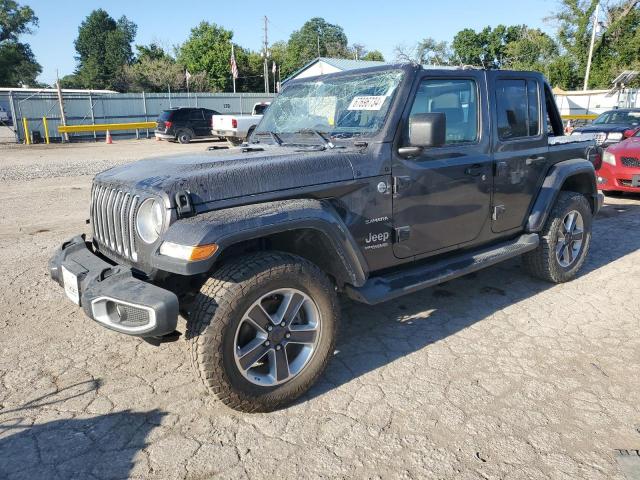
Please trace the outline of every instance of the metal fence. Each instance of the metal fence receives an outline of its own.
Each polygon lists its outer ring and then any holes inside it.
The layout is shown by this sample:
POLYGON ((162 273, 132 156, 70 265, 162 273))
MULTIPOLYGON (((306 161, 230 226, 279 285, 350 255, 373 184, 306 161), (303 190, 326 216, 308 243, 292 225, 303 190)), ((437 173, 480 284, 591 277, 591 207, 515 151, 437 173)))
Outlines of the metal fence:
MULTIPOLYGON (((231 93, 134 93, 120 94, 62 93, 67 125, 155 121, 162 110, 174 107, 202 107, 212 109, 224 114, 250 114, 254 103, 272 100, 274 94, 244 93, 235 94, 231 93)), ((23 142, 25 138, 23 119, 27 119, 29 132, 38 132, 43 139, 45 135, 43 121, 43 117, 47 118, 49 134, 53 142, 62 138, 57 127, 62 124, 57 94, 48 92, 35 93, 15 91, 0 92, 0 126, 8 127, 13 135, 3 136, 5 141, 23 142)), ((93 134, 74 134, 74 138, 88 138, 97 136, 93 134)), ((135 133, 126 131, 120 135, 131 135, 135 133)), ((153 132, 147 131, 143 134, 148 135, 153 132)))

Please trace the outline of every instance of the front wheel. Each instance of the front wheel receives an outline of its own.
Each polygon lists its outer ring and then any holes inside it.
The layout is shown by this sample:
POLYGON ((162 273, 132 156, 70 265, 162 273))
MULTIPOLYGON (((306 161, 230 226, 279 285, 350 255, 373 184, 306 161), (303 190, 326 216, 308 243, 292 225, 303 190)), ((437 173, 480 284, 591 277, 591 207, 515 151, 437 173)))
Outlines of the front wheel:
POLYGON ((339 319, 339 305, 333 284, 315 265, 302 258, 284 253, 271 252, 254 254, 228 263, 210 277, 201 288, 188 319, 187 334, 193 367, 205 386, 223 402, 233 408, 244 411, 270 411, 289 404, 309 389, 323 371, 333 351, 339 319))
POLYGON ((541 233, 540 245, 534 250, 523 255, 523 265, 533 276, 555 283, 565 282, 573 279, 584 263, 590 247, 592 223, 592 214, 590 206, 586 198, 581 193, 562 191, 559 195, 541 233))

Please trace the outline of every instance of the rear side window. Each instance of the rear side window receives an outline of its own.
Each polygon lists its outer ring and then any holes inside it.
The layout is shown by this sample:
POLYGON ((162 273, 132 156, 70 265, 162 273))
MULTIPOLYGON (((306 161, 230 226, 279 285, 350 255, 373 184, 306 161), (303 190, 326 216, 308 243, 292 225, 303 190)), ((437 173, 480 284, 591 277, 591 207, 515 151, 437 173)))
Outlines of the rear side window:
POLYGON ((440 112, 445 114, 446 120, 446 144, 467 143, 476 141, 478 137, 478 116, 477 87, 475 81, 470 79, 427 79, 422 81, 418 89, 410 114, 440 112))
POLYGON ((268 107, 268 105, 264 104, 258 104, 260 105, 255 105, 254 110, 255 115, 263 115, 266 110, 268 107))
POLYGON ((204 119, 202 110, 191 110, 189 113, 189 119, 195 121, 200 121, 204 119))
POLYGON ((168 110, 166 110, 161 112, 158 118, 161 121, 166 121, 170 119, 172 111, 168 110))
POLYGON ((501 140, 509 140, 540 135, 540 124, 539 95, 537 82, 533 80, 526 80, 510 79, 508 80, 497 80, 496 85, 497 117, 498 123, 498 135, 501 140))

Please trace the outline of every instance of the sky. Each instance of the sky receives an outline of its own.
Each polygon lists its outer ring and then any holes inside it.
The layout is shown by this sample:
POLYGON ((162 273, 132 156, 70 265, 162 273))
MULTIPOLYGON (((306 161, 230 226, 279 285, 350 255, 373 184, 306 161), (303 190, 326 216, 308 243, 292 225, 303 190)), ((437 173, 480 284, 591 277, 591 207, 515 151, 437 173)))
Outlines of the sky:
POLYGON ((33 34, 23 36, 23 40, 30 44, 37 60, 44 69, 38 80, 50 84, 55 81, 57 69, 61 77, 74 71, 76 64, 73 42, 77 36, 78 26, 93 9, 102 8, 116 19, 124 15, 137 24, 138 28, 135 44, 146 44, 156 41, 169 50, 186 40, 192 27, 203 21, 214 22, 234 32, 234 42, 246 48, 260 50, 263 36, 263 16, 268 16, 269 42, 287 40, 292 31, 299 29, 307 19, 318 16, 343 27, 350 43, 364 44, 368 50, 380 50, 387 60, 394 60, 394 48, 399 45, 411 46, 426 37, 450 41, 455 33, 464 28, 482 29, 486 26, 524 24, 553 33, 554 24, 544 20, 557 8, 557 0, 473 0, 442 1, 412 0, 323 0, 319 2, 305 2, 301 0, 244 1, 230 0, 188 0, 181 2, 157 0, 81 0, 19 0, 19 4, 26 4, 32 7, 39 18, 39 26, 33 34))

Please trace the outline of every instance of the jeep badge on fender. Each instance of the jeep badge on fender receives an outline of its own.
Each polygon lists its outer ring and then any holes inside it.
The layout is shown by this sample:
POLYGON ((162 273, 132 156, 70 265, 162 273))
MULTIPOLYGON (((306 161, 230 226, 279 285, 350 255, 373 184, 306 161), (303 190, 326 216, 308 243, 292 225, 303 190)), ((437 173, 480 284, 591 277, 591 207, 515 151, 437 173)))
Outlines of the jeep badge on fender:
POLYGON ((80 235, 63 243, 50 261, 50 274, 71 300, 102 326, 155 344, 175 338, 178 314, 187 318, 186 335, 195 374, 222 402, 242 411, 268 411, 287 405, 308 390, 320 376, 334 352, 340 317, 339 294, 372 305, 440 283, 520 255, 527 271, 551 282, 565 282, 576 276, 590 249, 592 218, 601 206, 592 162, 593 140, 583 135, 565 137, 550 87, 538 73, 467 69, 426 69, 412 65, 386 65, 377 67, 288 81, 249 138, 250 144, 194 155, 150 159, 112 168, 95 176, 90 198, 91 239, 80 235))

